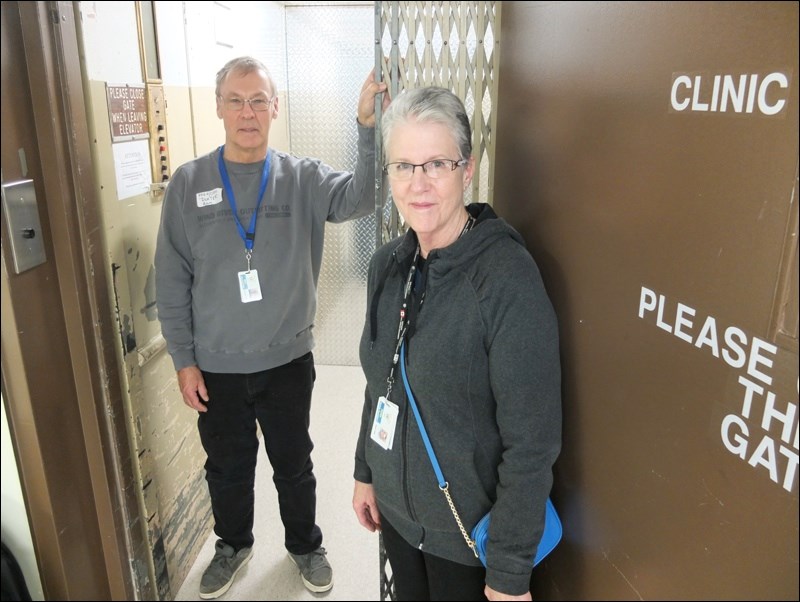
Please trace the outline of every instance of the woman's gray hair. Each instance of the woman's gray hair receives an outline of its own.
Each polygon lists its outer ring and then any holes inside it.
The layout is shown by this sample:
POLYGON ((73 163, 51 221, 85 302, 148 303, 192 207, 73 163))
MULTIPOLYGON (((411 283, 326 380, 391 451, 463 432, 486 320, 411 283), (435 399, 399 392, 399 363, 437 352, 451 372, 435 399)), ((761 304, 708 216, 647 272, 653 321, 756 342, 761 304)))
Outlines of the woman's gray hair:
POLYGON ((216 96, 220 96, 221 88, 227 77, 232 73, 246 75, 252 72, 261 71, 267 80, 270 87, 270 93, 274 96, 277 92, 274 80, 266 66, 259 60, 249 56, 242 56, 230 60, 219 70, 216 76, 216 87, 215 92, 216 96))
POLYGON ((392 132, 395 126, 412 119, 422 123, 437 123, 445 126, 451 133, 461 155, 460 159, 468 159, 472 153, 471 127, 462 101, 451 91, 441 87, 432 86, 406 90, 393 99, 381 119, 381 131, 383 139, 384 149, 388 149, 392 132))

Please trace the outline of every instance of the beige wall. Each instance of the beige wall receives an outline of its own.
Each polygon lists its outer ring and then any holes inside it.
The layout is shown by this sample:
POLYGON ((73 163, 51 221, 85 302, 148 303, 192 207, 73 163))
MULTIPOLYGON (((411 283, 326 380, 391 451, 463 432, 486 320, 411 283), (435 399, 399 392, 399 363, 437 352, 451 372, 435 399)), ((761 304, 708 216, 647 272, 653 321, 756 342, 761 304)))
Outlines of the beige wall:
MULTIPOLYGON (((538 569, 534 599, 798 599, 797 326, 798 3, 794 2, 732 3, 506 2, 503 7, 494 207, 521 231, 540 266, 559 315, 564 375, 564 447, 557 466, 553 498, 565 524, 564 542, 538 569), (786 102, 775 116, 761 110, 712 109, 714 75, 758 75, 758 82, 774 72, 787 76, 788 88, 769 87, 764 106, 786 102), (670 102, 673 81, 687 72, 698 96, 683 110, 670 102)), ((677 88, 679 102, 696 92, 677 88)))

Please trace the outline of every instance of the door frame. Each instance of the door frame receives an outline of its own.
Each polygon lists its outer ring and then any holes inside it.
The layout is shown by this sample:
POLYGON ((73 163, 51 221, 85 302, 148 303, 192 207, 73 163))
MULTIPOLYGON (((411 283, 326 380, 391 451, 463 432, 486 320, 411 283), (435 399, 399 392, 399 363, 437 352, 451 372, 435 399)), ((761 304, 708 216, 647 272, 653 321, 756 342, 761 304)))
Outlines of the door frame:
MULTIPOLYGON (((59 295, 62 311, 58 318, 66 333, 67 348, 56 352, 65 354, 73 379, 64 385, 64 403, 77 405, 67 410, 78 413, 83 445, 80 454, 85 472, 73 475, 91 483, 90 491, 67 491, 45 466, 42 458, 60 452, 61 441, 36 415, 53 400, 37 399, 30 385, 34 378, 46 378, 46 366, 28 364, 34 348, 44 343, 23 335, 17 327, 25 308, 13 300, 23 283, 8 272, 7 248, 2 257, 2 387, 45 599, 70 599, 81 593, 95 599, 156 599, 152 556, 148 548, 130 441, 128 411, 122 389, 122 369, 117 356, 120 335, 113 306, 101 214, 96 195, 79 48, 77 2, 4 2, 5 9, 18 11, 24 56, 7 58, 25 61, 36 135, 31 144, 37 148, 41 165, 41 178, 39 210, 49 224, 53 251, 51 261, 57 276, 52 295, 59 295), (73 523, 62 523, 65 513, 59 511, 64 504, 88 505, 97 522, 77 536, 83 540, 76 546, 73 523), (95 555, 80 557, 81 549, 96 550, 95 555), (71 528, 73 537, 63 536, 71 528)), ((11 172, 3 165, 4 179, 11 172)))

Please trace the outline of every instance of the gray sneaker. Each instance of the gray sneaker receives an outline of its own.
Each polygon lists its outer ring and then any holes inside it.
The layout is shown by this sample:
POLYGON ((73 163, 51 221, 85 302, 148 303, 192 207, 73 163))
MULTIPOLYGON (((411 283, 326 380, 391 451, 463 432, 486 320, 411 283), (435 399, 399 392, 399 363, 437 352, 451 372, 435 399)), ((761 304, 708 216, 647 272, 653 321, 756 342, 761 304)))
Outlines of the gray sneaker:
POLYGON ((305 587, 309 590, 317 593, 329 591, 333 587, 332 574, 332 569, 326 557, 326 552, 325 548, 321 547, 316 550, 308 554, 300 555, 289 553, 291 559, 299 569, 305 587))
POLYGON ((252 556, 252 547, 241 548, 237 553, 233 547, 218 539, 215 545, 215 555, 202 576, 198 595, 202 599, 212 599, 223 595, 231 586, 237 573, 249 560, 252 556))

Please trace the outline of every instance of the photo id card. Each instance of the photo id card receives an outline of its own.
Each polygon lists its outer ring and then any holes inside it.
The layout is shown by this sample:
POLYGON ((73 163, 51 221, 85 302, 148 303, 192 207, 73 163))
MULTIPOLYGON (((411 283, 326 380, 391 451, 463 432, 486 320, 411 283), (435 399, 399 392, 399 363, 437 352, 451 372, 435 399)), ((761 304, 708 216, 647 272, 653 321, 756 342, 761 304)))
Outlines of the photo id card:
POLYGON ((262 295, 258 278, 257 270, 253 269, 254 270, 242 271, 238 273, 240 295, 242 303, 246 303, 262 300, 262 295))
POLYGON ((387 450, 391 450, 398 416, 398 406, 382 395, 379 399, 371 434, 371 439, 383 448, 387 450))

